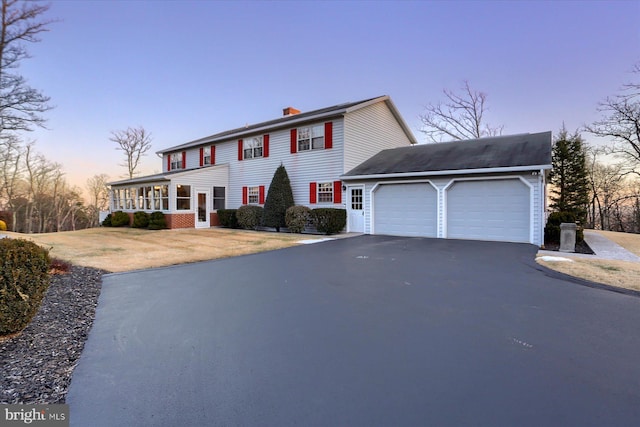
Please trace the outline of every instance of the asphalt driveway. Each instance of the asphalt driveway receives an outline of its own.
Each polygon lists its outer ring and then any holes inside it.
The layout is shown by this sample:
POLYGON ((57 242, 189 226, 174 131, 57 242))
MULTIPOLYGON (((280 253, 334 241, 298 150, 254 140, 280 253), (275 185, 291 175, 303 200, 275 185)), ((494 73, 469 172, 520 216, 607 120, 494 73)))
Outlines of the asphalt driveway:
POLYGON ((585 426, 640 425, 640 298, 584 286, 544 275, 532 262, 537 250, 533 245, 429 239, 362 236, 240 257, 145 271, 105 276, 95 322, 68 393, 71 426, 188 426, 387 425, 585 426))

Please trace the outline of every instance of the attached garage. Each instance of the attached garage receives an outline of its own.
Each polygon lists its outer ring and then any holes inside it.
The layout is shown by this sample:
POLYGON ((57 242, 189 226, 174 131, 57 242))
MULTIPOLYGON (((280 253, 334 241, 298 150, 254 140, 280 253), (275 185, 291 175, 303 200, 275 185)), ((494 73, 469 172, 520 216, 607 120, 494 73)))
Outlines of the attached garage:
POLYGON ((496 180, 478 180, 454 181, 445 189, 446 205, 446 238, 519 242, 529 242, 531 231, 530 209, 531 188, 519 179, 498 179, 496 180))
POLYGON ((551 132, 504 136, 436 144, 425 144, 382 151, 341 177, 348 185, 364 185, 365 233, 379 234, 531 243, 542 246, 545 215, 546 177, 551 167, 551 132))
POLYGON ((374 217, 374 234, 381 234, 403 236, 437 237, 437 200, 438 196, 437 189, 429 183, 398 183, 380 185, 373 191, 374 217))

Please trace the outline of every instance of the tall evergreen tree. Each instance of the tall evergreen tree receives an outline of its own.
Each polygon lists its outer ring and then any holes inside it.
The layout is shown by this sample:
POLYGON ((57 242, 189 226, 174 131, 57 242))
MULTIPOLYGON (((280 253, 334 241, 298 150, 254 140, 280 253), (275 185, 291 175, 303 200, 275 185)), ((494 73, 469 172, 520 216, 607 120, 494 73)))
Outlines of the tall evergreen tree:
POLYGON ((264 207, 263 220, 263 225, 269 227, 274 227, 279 232, 281 227, 285 227, 285 215, 288 208, 294 205, 293 193, 288 175, 284 166, 280 165, 277 169, 270 185, 264 207))
POLYGON ((570 135, 563 125, 554 142, 552 153, 552 170, 549 176, 551 186, 551 208, 558 212, 569 212, 575 215, 576 219, 582 223, 586 221, 587 208, 589 201, 589 185, 586 164, 586 155, 581 136, 577 131, 570 135))

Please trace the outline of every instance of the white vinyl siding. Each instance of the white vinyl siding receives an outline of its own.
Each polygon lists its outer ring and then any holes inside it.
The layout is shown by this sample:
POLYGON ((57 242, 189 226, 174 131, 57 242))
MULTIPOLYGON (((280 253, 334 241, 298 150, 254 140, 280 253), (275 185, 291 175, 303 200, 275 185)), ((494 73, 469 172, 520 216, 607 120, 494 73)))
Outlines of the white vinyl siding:
MULTIPOLYGON (((333 148, 327 149, 311 150, 290 154, 290 130, 301 126, 283 128, 275 131, 270 131, 269 152, 269 157, 247 161, 237 161, 237 140, 217 144, 216 163, 228 163, 230 180, 227 195, 227 208, 232 209, 237 208, 242 205, 242 187, 265 186, 266 194, 276 169, 282 164, 286 169, 291 183, 295 204, 308 206, 312 208, 319 207, 318 204, 310 204, 310 182, 332 182, 338 180, 343 171, 343 121, 340 117, 309 123, 309 126, 322 125, 330 120, 333 124, 333 148)), ((345 204, 329 204, 323 203, 322 207, 334 207, 343 208, 345 204)))
POLYGON ((348 113, 345 117, 345 131, 344 174, 384 149, 401 147, 411 145, 410 141, 385 102, 379 102, 348 113))

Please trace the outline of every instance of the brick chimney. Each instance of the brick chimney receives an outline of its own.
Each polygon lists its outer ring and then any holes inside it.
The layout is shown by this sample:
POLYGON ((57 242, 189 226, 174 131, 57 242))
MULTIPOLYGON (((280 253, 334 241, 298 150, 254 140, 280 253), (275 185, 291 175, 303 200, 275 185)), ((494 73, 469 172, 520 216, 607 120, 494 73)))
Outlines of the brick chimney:
POLYGON ((300 113, 300 110, 296 109, 292 107, 288 107, 283 109, 283 116, 288 116, 295 115, 300 113))

